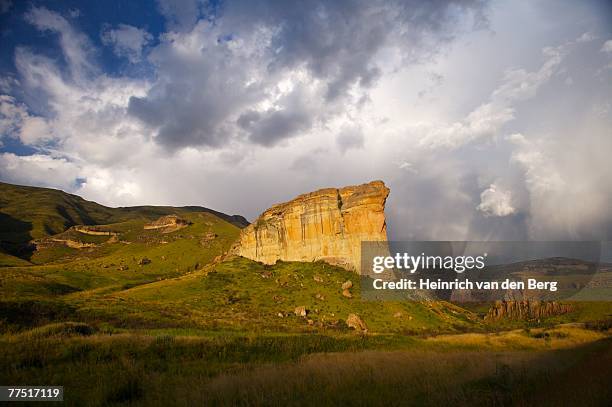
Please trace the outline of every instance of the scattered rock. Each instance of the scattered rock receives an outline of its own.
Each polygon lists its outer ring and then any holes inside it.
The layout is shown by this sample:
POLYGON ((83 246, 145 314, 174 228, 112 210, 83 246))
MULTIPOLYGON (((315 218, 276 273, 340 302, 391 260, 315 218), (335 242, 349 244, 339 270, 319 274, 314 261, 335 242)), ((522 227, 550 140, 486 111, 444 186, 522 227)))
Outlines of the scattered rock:
POLYGON ((347 298, 351 298, 353 297, 350 291, 350 290, 353 286, 353 284, 351 280, 348 280, 342 284, 342 295, 347 298))
POLYGON ((342 288, 343 290, 347 290, 353 287, 353 284, 351 280, 348 280, 342 284, 342 288))
MULTIPOLYGON (((50 241, 59 243, 63 244, 68 247, 75 249, 89 249, 97 247, 98 245, 94 243, 86 243, 69 239, 49 238, 51 239, 41 239, 44 240, 50 240, 50 241)), ((38 249, 38 242, 34 242, 36 243, 38 249)), ((42 248, 45 245, 41 245, 42 248)))
POLYGON ((272 274, 273 273, 269 271, 265 271, 260 274, 262 278, 267 279, 271 278, 272 274))
POLYGON ((142 265, 141 266, 150 264, 151 262, 151 260, 146 257, 142 257, 138 262, 138 265, 142 265))
POLYGON ((95 226, 77 225, 71 228, 80 233, 88 235, 101 236, 115 236, 119 234, 117 232, 105 230, 102 228, 95 226))
POLYGON ((325 300, 325 296, 319 293, 318 292, 315 296, 316 299, 319 300, 323 301, 325 300))
POLYGON ((394 313, 393 317, 396 318, 400 318, 404 315, 403 314, 402 312, 398 312, 394 313))
POLYGON ((285 317, 283 316, 285 315, 281 312, 278 312, 277 316, 281 318, 285 317))
POLYGON ((353 313, 350 313, 347 318, 346 323, 349 328, 352 328, 358 331, 362 331, 366 332, 367 331, 367 327, 364 321, 357 315, 353 313))
POLYGON ((323 283, 324 282, 323 278, 318 275, 314 275, 313 278, 314 281, 319 283, 323 283))
POLYGON ((299 306, 295 308, 294 312, 296 316, 305 317, 307 316, 307 311, 305 306, 299 306))
POLYGON ((200 245, 204 247, 209 247, 212 241, 216 239, 218 236, 218 235, 212 232, 207 232, 200 240, 200 245))
POLYGON ((314 321, 312 319, 308 319, 307 321, 308 325, 314 325, 314 321))

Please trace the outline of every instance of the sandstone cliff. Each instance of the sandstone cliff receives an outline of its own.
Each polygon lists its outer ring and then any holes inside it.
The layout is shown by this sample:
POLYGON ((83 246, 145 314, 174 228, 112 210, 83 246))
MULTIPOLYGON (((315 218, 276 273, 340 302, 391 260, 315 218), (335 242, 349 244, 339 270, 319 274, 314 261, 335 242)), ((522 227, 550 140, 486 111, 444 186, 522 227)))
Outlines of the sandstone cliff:
POLYGON ((239 241, 233 250, 235 254, 267 264, 274 264, 277 260, 294 261, 313 261, 320 260, 352 270, 359 271, 361 241, 387 241, 384 207, 389 190, 382 181, 374 181, 366 184, 341 188, 328 188, 301 195, 286 203, 278 204, 265 211, 254 223, 243 229, 239 241))

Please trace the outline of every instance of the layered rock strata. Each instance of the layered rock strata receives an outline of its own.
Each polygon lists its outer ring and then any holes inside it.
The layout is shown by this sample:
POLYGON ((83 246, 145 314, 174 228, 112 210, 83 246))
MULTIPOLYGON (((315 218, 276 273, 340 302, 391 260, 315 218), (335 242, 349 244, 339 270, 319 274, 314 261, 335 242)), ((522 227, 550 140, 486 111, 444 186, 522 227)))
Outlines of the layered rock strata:
POLYGON ((389 190, 382 181, 374 181, 366 184, 341 188, 328 188, 301 195, 286 203, 278 204, 265 211, 254 223, 242 230, 239 240, 233 250, 235 254, 267 264, 274 264, 277 260, 310 262, 320 260, 358 272, 360 265, 361 241, 387 241, 387 234, 384 207, 389 190))

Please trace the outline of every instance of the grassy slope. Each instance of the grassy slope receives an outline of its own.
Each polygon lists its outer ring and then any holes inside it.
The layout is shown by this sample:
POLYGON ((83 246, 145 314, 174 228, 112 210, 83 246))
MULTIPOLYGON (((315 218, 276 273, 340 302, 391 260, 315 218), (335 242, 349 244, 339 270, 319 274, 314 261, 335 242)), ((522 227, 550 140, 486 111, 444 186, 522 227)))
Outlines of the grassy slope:
POLYGON ((111 320, 119 316, 121 326, 181 326, 215 330, 232 330, 242 332, 320 332, 345 328, 343 322, 350 313, 356 313, 365 321, 369 329, 376 332, 422 332, 464 329, 478 325, 471 314, 451 304, 437 302, 427 303, 403 302, 366 302, 359 299, 359 281, 353 273, 321 262, 313 263, 281 262, 273 266, 267 266, 242 258, 234 258, 188 275, 111 293, 80 293, 69 296, 72 301, 111 320), (342 297, 341 284, 350 279, 355 285, 352 290, 354 298, 342 297), (297 306, 305 306, 309 313, 306 318, 295 316, 294 311, 297 306))
POLYGON ((0 250, 0 267, 26 266, 30 265, 32 263, 30 263, 26 260, 20 258, 9 254, 0 250))
POLYGON ((22 254, 25 245, 31 240, 61 233, 71 226, 76 225, 93 225, 106 224, 136 220, 149 221, 164 215, 176 213, 205 212, 227 221, 239 227, 243 227, 247 223, 245 219, 237 215, 231 216, 207 208, 194 206, 190 207, 177 208, 165 206, 146 206, 119 208, 110 208, 58 190, 45 188, 12 185, 0 182, 0 247, 4 247, 5 251, 22 254))
MULTIPOLYGON (((37 252, 32 256, 32 261, 37 264, 24 267, 17 266, 0 268, 0 290, 2 301, 0 308, 0 320, 4 318, 8 326, 14 326, 19 318, 26 320, 22 325, 38 324, 73 315, 76 303, 81 304, 81 297, 93 296, 100 292, 111 292, 189 273, 209 263, 229 249, 239 232, 237 227, 209 213, 203 212, 189 212, 180 215, 191 221, 192 225, 171 233, 163 233, 158 230, 143 230, 144 220, 136 220, 105 226, 111 230, 119 233, 117 242, 100 242, 98 247, 82 249, 72 249, 58 243, 37 252), (211 233, 217 236, 213 240, 205 241, 205 236, 211 233), (144 257, 151 261, 148 265, 138 265, 144 257), (38 304, 45 304, 46 312, 41 313, 38 304), (40 316, 40 321, 36 321, 36 315, 40 316)), ((103 241, 109 237, 83 235, 85 240, 99 239, 103 241)), ((69 236, 75 240, 79 236, 69 236)), ((65 233, 57 236, 65 237, 65 233)))
POLYGON ((30 240, 59 233, 63 231, 70 226, 77 224, 89 224, 110 223, 121 220, 120 211, 105 207, 94 202, 87 201, 75 195, 68 194, 58 190, 14 185, 4 183, 0 183, 0 240, 14 246, 26 243, 30 240))

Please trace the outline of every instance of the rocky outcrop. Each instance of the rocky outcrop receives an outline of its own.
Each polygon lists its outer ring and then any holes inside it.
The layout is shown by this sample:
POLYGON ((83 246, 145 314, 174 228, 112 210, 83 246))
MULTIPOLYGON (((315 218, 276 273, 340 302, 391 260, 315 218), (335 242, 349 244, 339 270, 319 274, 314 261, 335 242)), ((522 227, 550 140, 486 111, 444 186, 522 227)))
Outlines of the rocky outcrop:
POLYGON ((277 260, 292 261, 315 261, 320 260, 352 270, 359 271, 361 241, 387 241, 384 207, 389 190, 382 181, 374 181, 366 184, 341 188, 328 188, 301 195, 286 203, 278 204, 265 211, 255 222, 242 230, 240 238, 233 250, 235 254, 267 264, 274 264, 277 260))
POLYGON ((168 216, 163 216, 156 220, 150 223, 144 225, 144 230, 161 230, 162 233, 170 233, 188 226, 192 223, 175 215, 166 215, 168 216))
POLYGON ((517 319, 526 320, 535 319, 539 319, 552 316, 564 314, 572 311, 573 307, 569 304, 563 304, 556 302, 546 302, 530 300, 526 301, 497 301, 489 310, 484 320, 517 319))
POLYGON ((76 225, 68 230, 72 229, 77 232, 88 235, 99 236, 117 236, 119 233, 103 229, 94 226, 76 225))
POLYGON ((346 323, 348 327, 356 330, 357 331, 366 331, 366 333, 368 329, 367 326, 363 320, 357 315, 353 313, 350 313, 347 318, 346 323))

